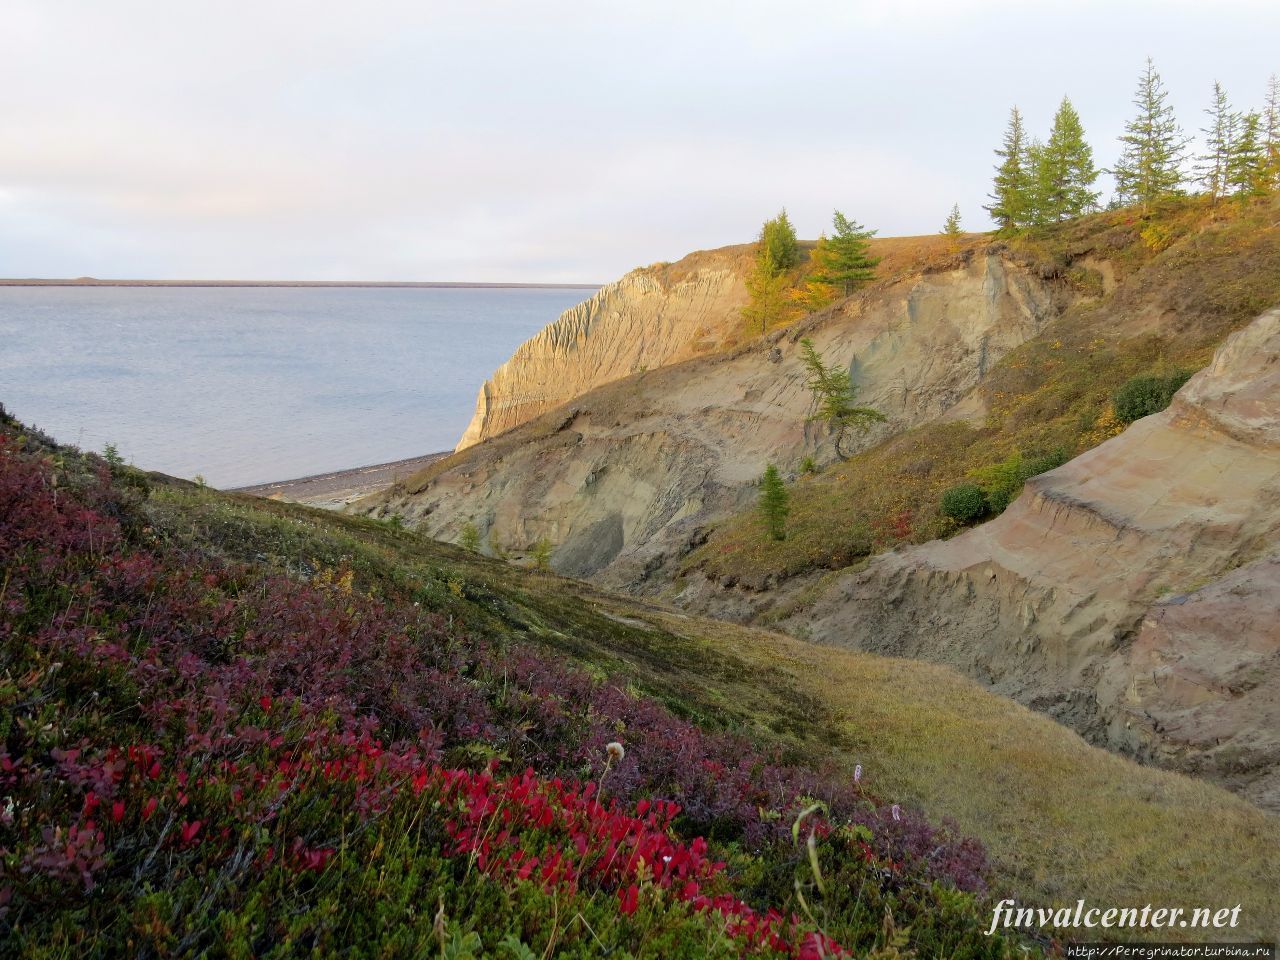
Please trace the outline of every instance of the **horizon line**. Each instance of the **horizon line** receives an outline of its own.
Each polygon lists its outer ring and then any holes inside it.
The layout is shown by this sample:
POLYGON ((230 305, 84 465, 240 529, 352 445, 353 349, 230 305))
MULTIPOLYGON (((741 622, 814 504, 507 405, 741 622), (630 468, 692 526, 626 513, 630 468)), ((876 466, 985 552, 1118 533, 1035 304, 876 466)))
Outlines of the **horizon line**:
POLYGON ((410 288, 535 288, 558 289, 599 289, 604 283, 567 282, 563 283, 508 281, 493 282, 471 281, 385 281, 343 280, 218 280, 112 279, 88 277, 72 278, 0 278, 0 286, 111 287, 387 287, 410 288))

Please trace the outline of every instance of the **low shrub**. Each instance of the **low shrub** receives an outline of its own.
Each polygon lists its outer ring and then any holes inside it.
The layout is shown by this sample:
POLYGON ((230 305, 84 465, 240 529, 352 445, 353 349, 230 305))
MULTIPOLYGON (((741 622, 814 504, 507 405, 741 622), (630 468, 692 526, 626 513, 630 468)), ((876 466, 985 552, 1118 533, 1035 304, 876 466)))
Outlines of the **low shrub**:
POLYGON ((961 523, 970 523, 984 514, 988 508, 986 497, 982 489, 975 484, 967 483, 951 487, 944 492, 941 498, 941 509, 943 514, 961 523))
POLYGON ((1191 372, 1180 370, 1166 375, 1156 375, 1136 376, 1125 382, 1115 394, 1113 402, 1116 416, 1122 421, 1128 423, 1161 411, 1167 407, 1176 393, 1191 377, 1191 372))
POLYGON ((983 491, 987 503, 992 513, 997 515, 1005 510, 1019 495, 1026 480, 1060 466, 1069 459, 1065 451, 1056 451, 1025 459, 1021 453, 1014 453, 1003 461, 973 471, 971 475, 983 491))
POLYGON ((345 572, 297 580, 170 542, 146 523, 144 493, 120 483, 103 461, 29 453, 0 432, 0 864, 0 955, 150 957, 224 951, 233 956, 444 956, 446 937, 476 952, 510 942, 540 956, 831 957, 888 946, 884 915, 912 930, 906 945, 924 955, 1011 957, 1013 944, 984 936, 985 857, 980 845, 832 774, 787 761, 741 736, 701 729, 608 676, 598 678, 533 644, 482 640, 425 605, 361 594, 345 572), (797 883, 809 883, 811 855, 840 886, 798 897, 797 883))

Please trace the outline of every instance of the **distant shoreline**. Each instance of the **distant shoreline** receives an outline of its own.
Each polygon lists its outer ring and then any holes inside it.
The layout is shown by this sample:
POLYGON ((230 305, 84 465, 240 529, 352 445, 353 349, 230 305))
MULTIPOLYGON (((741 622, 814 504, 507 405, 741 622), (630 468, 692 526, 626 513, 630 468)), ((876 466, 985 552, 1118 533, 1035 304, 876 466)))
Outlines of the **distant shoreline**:
POLYGON ((450 455, 453 451, 441 451, 390 462, 328 472, 297 478, 225 489, 231 492, 301 503, 337 510, 353 501, 392 484, 396 480, 417 472, 432 463, 450 455))
POLYGON ((189 280, 155 280, 82 278, 68 279, 46 278, 0 278, 0 286, 75 287, 140 287, 247 288, 266 287, 302 288, 425 288, 534 289, 599 289, 603 284, 580 283, 402 281, 323 281, 189 280))

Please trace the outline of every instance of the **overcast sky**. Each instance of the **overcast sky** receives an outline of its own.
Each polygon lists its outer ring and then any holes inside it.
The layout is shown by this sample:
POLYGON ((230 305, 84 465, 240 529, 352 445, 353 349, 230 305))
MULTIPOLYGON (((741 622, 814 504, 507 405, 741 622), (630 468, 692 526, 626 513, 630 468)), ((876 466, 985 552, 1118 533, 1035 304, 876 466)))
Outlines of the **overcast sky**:
POLYGON ((981 208, 1010 105, 1019 104, 1033 132, 1043 135, 1063 93, 1072 96, 1101 165, 1110 164, 1144 57, 1153 55, 1185 127, 1198 131, 1214 78, 1222 80, 1237 107, 1261 106, 1266 79, 1280 68, 1280 4, 1270 0, 1055 2, 984 0, 883 0, 875 2, 500 2, 223 0, 5 0, 0 18, 0 276, 606 281, 634 266, 753 238, 761 220, 785 204, 803 236, 817 236, 836 207, 886 236, 936 231, 954 201, 971 229, 989 225, 981 208))

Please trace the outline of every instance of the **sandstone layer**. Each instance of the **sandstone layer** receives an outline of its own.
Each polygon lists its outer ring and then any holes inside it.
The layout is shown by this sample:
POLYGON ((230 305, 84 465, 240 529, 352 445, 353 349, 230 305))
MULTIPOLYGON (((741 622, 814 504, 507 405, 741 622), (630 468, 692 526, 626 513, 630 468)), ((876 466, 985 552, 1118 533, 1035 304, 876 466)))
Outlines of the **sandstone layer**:
POLYGON ((870 650, 946 662, 1126 753, 1217 780, 1271 809, 1280 809, 1280 311, 1271 311, 1225 341, 1212 362, 1183 388, 1166 411, 1138 421, 1122 434, 1029 483, 1023 494, 1001 517, 952 539, 899 550, 876 559, 862 572, 845 575, 821 596, 805 621, 813 638, 870 650))
POLYGON ((695 253, 674 264, 661 264, 638 269, 602 288, 586 301, 570 309, 521 346, 480 388, 475 414, 457 446, 460 450, 513 428, 593 388, 645 369, 653 369, 723 348, 740 326, 740 312, 747 299, 743 279, 750 262, 750 247, 739 246, 695 253))
POLYGON ((476 524, 484 541, 506 551, 525 552, 542 536, 555 546, 551 563, 558 571, 640 591, 648 579, 676 560, 715 522, 753 499, 756 481, 768 462, 793 471, 803 456, 833 460, 831 437, 807 420, 811 402, 800 357, 800 338, 809 336, 828 361, 850 367, 861 398, 887 415, 887 422, 860 439, 864 445, 952 411, 1000 357, 1040 331, 1063 307, 1062 289, 993 249, 973 248, 930 271, 904 268, 860 295, 796 325, 736 349, 632 375, 589 392, 524 425, 466 449, 358 507, 375 515, 394 513, 435 538, 456 540, 466 522, 476 524))

